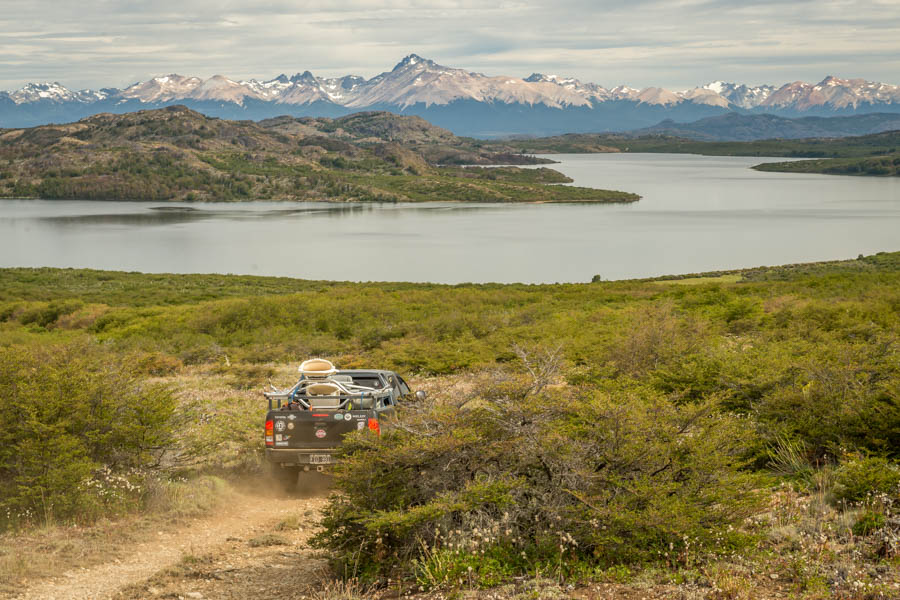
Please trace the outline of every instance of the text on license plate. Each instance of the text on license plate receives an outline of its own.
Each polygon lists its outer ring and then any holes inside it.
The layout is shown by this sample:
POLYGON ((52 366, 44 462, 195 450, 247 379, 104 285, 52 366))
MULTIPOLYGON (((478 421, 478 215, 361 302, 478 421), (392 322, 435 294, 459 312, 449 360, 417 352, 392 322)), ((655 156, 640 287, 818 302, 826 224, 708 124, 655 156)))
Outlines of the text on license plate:
POLYGON ((329 454, 311 454, 309 459, 310 464, 328 464, 332 463, 332 456, 329 454))

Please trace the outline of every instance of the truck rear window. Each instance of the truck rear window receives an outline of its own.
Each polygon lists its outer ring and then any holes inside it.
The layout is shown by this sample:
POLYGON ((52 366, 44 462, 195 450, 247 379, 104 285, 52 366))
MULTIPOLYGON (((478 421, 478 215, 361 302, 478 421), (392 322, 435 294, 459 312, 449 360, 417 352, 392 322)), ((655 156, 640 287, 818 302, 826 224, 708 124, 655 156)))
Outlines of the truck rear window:
POLYGON ((377 389, 381 389, 383 385, 380 378, 376 376, 353 376, 353 380, 354 384, 373 388, 377 389))

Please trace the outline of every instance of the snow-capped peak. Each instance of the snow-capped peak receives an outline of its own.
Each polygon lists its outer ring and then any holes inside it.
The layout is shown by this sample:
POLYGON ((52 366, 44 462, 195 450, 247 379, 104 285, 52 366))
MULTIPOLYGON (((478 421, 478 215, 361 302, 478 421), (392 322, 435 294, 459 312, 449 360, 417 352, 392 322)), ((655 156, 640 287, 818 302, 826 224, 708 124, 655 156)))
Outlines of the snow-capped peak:
POLYGON ((77 95, 57 82, 45 82, 43 83, 31 83, 27 84, 20 89, 10 94, 10 98, 17 104, 47 100, 56 102, 77 101, 78 99, 77 95))
POLYGON ((421 68, 429 69, 436 68, 440 69, 445 67, 441 67, 429 59, 426 59, 416 54, 409 54, 400 61, 392 70, 392 72, 400 71, 409 68, 418 66, 421 68))
POLYGON ((728 86, 732 86, 735 84, 728 84, 722 81, 715 81, 702 86, 703 90, 704 89, 710 90, 716 93, 721 95, 725 90, 728 86))
POLYGON ((58 83, 32 83, 8 95, 17 104, 36 102, 68 102, 91 103, 107 100, 135 100, 145 103, 171 102, 182 100, 212 100, 242 104, 246 98, 288 104, 330 103, 354 109, 382 106, 408 107, 417 104, 446 104, 460 100, 495 103, 536 105, 541 104, 552 107, 595 106, 611 100, 663 106, 690 104, 728 109, 736 107, 763 110, 807 110, 818 107, 834 110, 860 106, 900 106, 900 86, 855 79, 843 79, 830 75, 817 84, 794 82, 778 87, 768 85, 752 86, 717 80, 695 88, 676 92, 656 87, 637 89, 623 85, 608 89, 593 83, 584 83, 575 78, 535 72, 523 79, 506 76, 492 76, 444 66, 414 53, 406 56, 391 70, 368 79, 357 76, 319 78, 308 70, 289 77, 283 74, 268 80, 234 80, 222 75, 207 78, 187 77, 172 73, 133 84, 121 90, 111 89, 70 91, 58 83))

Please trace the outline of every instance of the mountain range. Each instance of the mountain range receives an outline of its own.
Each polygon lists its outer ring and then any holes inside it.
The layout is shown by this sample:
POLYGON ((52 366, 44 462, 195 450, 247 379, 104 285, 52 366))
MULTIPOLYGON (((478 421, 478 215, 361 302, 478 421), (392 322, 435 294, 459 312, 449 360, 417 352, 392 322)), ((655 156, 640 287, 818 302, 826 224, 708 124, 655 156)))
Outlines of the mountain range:
POLYGON ((181 104, 215 117, 258 120, 282 115, 334 117, 364 110, 384 110, 401 114, 418 115, 457 134, 479 137, 496 137, 514 134, 547 135, 569 132, 623 131, 652 126, 668 119, 678 124, 733 112, 748 114, 764 113, 785 117, 850 115, 875 112, 900 114, 900 86, 830 76, 818 83, 793 82, 779 86, 752 86, 718 81, 687 90, 673 91, 657 87, 638 89, 622 85, 609 88, 568 77, 536 73, 524 78, 486 75, 444 66, 411 53, 393 68, 370 79, 353 75, 334 78, 320 78, 307 71, 291 76, 283 75, 267 80, 235 80, 222 75, 203 78, 169 74, 125 87, 72 91, 58 83, 31 83, 14 92, 0 92, 0 127, 30 126, 51 122, 66 122, 103 112, 121 113, 181 104))

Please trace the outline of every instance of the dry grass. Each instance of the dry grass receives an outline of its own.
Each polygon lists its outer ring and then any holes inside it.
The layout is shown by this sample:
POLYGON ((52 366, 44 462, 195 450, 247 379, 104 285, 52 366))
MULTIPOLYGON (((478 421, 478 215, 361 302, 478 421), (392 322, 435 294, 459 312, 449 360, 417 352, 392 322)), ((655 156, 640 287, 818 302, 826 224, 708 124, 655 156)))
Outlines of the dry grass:
POLYGON ((148 535, 163 530, 175 530, 184 518, 199 516, 213 509, 231 497, 231 487, 221 479, 207 476, 185 481, 157 482, 151 486, 148 511, 114 520, 101 520, 89 526, 56 524, 0 535, 0 597, 12 596, 29 582, 53 576, 69 570, 88 567, 112 561, 137 543, 145 541, 148 535))
POLYGON ((276 534, 269 533, 252 538, 248 542, 249 547, 259 547, 282 546, 289 544, 288 540, 282 536, 276 534))
POLYGON ((82 527, 58 525, 36 528, 23 533, 7 534, 0 537, 0 596, 11 597, 24 585, 31 581, 56 575, 63 571, 104 563, 114 559, 122 550, 141 540, 144 535, 157 529, 160 524, 157 520, 142 516, 113 521, 101 521, 89 527, 82 527))
POLYGON ((365 600, 373 598, 374 590, 359 583, 358 580, 353 579, 349 580, 329 580, 306 591, 302 597, 312 600, 365 600))
POLYGON ((738 283, 744 276, 740 274, 727 274, 715 277, 698 277, 678 279, 658 280, 650 283, 661 285, 699 285, 711 283, 738 283))

